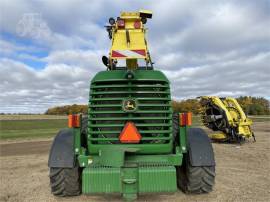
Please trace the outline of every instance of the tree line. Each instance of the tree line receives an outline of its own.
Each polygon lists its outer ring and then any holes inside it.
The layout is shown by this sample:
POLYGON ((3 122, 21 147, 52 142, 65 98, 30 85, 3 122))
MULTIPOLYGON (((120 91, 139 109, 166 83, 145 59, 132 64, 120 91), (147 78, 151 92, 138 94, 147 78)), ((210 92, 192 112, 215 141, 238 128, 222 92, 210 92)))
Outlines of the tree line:
MULTIPOLYGON (((242 96, 237 98, 236 99, 242 108, 244 112, 248 115, 270 115, 269 100, 266 99, 262 97, 261 97, 242 96)), ((195 114, 199 114, 200 106, 198 99, 186 99, 188 100, 178 101, 173 101, 172 104, 174 111, 181 112, 189 112, 189 111, 195 114)))
POLYGON ((85 114, 87 114, 88 108, 88 106, 86 105, 80 105, 74 104, 72 105, 58 106, 50 108, 45 112, 45 114, 50 115, 63 115, 76 114, 80 113, 85 114))
MULTIPOLYGON (((268 100, 262 97, 241 96, 237 98, 237 100, 243 109, 246 114, 251 115, 270 115, 269 102, 268 100)), ((45 114, 52 115, 63 115, 74 114, 78 113, 87 114, 88 109, 88 105, 82 105, 72 104, 74 105, 56 106, 58 107, 49 108, 45 113, 45 114)), ((200 106, 198 99, 185 99, 187 100, 175 101, 177 100, 172 101, 172 106, 174 111, 179 112, 191 112, 195 114, 199 114, 200 106)))

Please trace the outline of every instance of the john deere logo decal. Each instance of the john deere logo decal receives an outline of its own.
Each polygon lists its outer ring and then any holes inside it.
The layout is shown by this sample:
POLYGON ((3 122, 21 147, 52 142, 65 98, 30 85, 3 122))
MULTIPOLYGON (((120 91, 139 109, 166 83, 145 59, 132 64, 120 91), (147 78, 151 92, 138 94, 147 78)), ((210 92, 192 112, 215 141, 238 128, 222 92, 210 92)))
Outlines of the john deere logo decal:
POLYGON ((136 110, 137 109, 137 105, 136 100, 132 99, 126 99, 128 100, 124 100, 123 103, 123 110, 127 112, 132 112, 136 110))

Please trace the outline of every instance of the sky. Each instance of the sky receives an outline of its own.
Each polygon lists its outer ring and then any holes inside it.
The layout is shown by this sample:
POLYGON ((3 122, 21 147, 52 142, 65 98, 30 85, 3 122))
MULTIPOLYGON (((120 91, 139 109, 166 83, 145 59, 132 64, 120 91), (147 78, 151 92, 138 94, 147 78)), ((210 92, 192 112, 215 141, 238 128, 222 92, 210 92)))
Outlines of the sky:
POLYGON ((205 95, 228 96, 236 97, 245 95, 270 98, 270 0, 264 0, 225 0, 197 0, 163 0, 136 1, 116 0, 109 1, 101 0, 9 0, 0 0, 0 112, 9 113, 43 113, 50 107, 71 104, 87 104, 88 98, 90 81, 97 72, 105 70, 101 57, 108 54, 111 43, 104 27, 108 22, 109 17, 118 17, 121 11, 137 11, 141 9, 153 10, 153 18, 147 21, 148 33, 147 38, 152 59, 155 63, 155 68, 164 72, 171 82, 171 88, 173 99, 180 100, 205 95))

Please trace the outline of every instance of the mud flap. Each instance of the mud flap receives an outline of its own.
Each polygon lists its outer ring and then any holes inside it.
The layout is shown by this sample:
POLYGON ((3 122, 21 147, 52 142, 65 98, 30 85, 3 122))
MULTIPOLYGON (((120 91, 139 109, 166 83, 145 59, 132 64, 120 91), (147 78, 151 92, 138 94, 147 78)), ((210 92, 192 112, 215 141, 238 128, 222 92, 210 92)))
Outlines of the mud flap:
POLYGON ((72 129, 63 129, 59 131, 59 132, 54 139, 54 140, 51 147, 49 156, 48 165, 49 167, 53 167, 58 168, 56 167, 63 168, 74 168, 75 166, 75 161, 74 142, 74 137, 72 129))
POLYGON ((187 133, 188 151, 191 165, 194 166, 213 166, 215 165, 215 161, 214 154, 211 142, 208 136, 204 130, 200 128, 189 128, 187 133))

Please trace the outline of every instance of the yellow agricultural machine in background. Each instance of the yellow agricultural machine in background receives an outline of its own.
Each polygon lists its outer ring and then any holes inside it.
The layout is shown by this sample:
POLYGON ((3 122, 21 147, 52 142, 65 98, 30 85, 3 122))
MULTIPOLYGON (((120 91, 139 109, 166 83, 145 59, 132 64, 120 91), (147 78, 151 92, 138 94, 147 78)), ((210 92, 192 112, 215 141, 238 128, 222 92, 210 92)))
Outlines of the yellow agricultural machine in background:
POLYGON ((248 118, 239 104, 236 99, 229 97, 224 98, 220 98, 216 96, 203 96, 198 98, 202 107, 201 112, 201 116, 202 122, 206 127, 218 132, 208 135, 211 139, 216 141, 231 142, 236 142, 241 143, 246 139, 252 137, 256 142, 255 136, 251 129, 252 120, 248 118))

